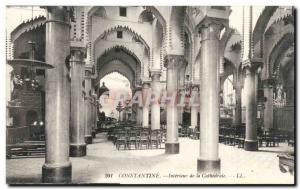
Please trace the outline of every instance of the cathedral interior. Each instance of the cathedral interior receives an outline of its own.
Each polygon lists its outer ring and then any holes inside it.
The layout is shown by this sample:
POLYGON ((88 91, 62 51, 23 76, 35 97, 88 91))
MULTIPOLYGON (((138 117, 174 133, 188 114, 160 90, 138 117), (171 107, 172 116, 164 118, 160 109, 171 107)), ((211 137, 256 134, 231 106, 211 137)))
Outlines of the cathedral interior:
MULTIPOLYGON (((235 10, 229 6, 46 6, 37 8, 44 13, 17 24, 8 35, 6 58, 7 87, 6 108, 6 166, 7 184, 26 183, 189 183, 275 183, 294 184, 295 104, 295 12, 294 7, 268 6, 259 9, 254 6, 240 7, 239 29, 232 27, 230 23, 235 10), (127 95, 121 94, 118 85, 114 92, 110 87, 117 78, 115 74, 126 79, 129 85, 127 95), (219 175, 218 179, 207 179, 202 174, 202 179, 187 179, 176 174, 186 174, 195 173, 219 175), (133 178, 127 173, 152 173, 146 179, 133 178), (113 76, 110 82, 103 79, 109 75, 113 76), (105 105, 111 111, 104 111, 105 105)), ((34 8, 27 6, 29 13, 34 8)))

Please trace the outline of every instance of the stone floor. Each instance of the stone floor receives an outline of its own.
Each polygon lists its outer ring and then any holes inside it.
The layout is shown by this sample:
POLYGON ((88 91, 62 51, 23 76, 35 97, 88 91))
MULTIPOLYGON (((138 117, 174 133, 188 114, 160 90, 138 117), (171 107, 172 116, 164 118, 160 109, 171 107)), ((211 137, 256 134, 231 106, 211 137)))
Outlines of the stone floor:
MULTIPOLYGON (((142 150, 116 150, 114 146, 111 142, 106 140, 105 134, 98 134, 92 145, 88 145, 88 155, 81 158, 71 158, 73 170, 73 183, 133 183, 138 184, 153 183, 164 184, 183 183, 216 184, 237 183, 242 184, 249 183, 256 184, 260 183, 265 184, 288 184, 294 182, 294 176, 288 173, 283 173, 279 171, 277 153, 292 149, 285 144, 282 144, 278 147, 260 148, 259 152, 248 152, 231 146, 220 144, 221 171, 221 175, 208 177, 205 175, 197 175, 196 169, 197 167, 197 159, 199 152, 199 141, 186 138, 180 138, 180 154, 174 155, 168 155, 164 154, 164 149, 142 150)), ((11 159, 6 161, 7 171, 7 183, 40 183, 42 166, 44 162, 44 158, 27 158, 25 159, 11 159)))

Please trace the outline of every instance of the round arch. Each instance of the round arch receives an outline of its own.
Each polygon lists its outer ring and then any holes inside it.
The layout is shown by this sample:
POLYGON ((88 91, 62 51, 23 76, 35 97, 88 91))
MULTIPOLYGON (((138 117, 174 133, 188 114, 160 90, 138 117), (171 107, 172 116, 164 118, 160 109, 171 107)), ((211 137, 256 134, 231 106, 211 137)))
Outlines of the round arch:
POLYGON ((123 61, 116 59, 110 61, 102 67, 98 75, 97 81, 99 81, 104 77, 109 74, 116 72, 120 74, 129 80, 132 89, 135 85, 135 74, 133 70, 127 65, 123 61))
POLYGON ((107 49, 102 49, 102 51, 96 52, 95 57, 99 58, 102 57, 106 56, 112 51, 117 50, 115 51, 121 50, 125 52, 127 54, 133 57, 136 62, 140 64, 141 64, 142 57, 137 55, 137 54, 134 53, 134 50, 129 47, 127 47, 123 45, 119 45, 111 44, 111 45, 106 48, 107 49))
POLYGON ((99 16, 104 18, 107 17, 106 8, 105 10, 104 6, 94 6, 89 9, 87 14, 89 23, 91 23, 90 21, 92 16, 99 16))
POLYGON ((163 27, 164 31, 163 29, 164 32, 166 27, 166 23, 165 19, 160 12, 155 6, 144 6, 145 9, 150 12, 156 17, 163 27))
POLYGON ((134 30, 127 26, 120 25, 116 25, 106 29, 94 40, 94 44, 95 44, 102 39, 104 39, 109 35, 118 31, 123 31, 127 32, 134 37, 135 37, 136 41, 137 41, 141 42, 149 51, 149 44, 151 44, 150 42, 146 42, 145 38, 141 35, 139 34, 134 30))
POLYGON ((126 63, 128 67, 129 67, 136 72, 137 76, 141 74, 141 62, 135 54, 125 47, 123 46, 113 46, 112 48, 108 49, 105 50, 103 54, 99 55, 97 60, 97 64, 96 68, 98 73, 103 65, 114 59, 118 59, 123 61, 123 63, 126 63))
POLYGON ((140 83, 141 73, 141 62, 135 54, 126 48, 121 46, 115 46, 111 48, 106 50, 103 54, 99 56, 97 60, 97 64, 96 68, 98 76, 98 79, 102 77, 107 73, 112 72, 118 72, 122 74, 131 81, 131 86, 134 87, 135 85, 140 83))
POLYGON ((292 9, 287 9, 284 7, 278 7, 272 16, 269 20, 265 28, 264 34, 268 33, 268 31, 272 30, 272 27, 283 21, 286 24, 284 25, 291 24, 293 21, 293 16, 292 9))
POLYGON ((269 60, 269 67, 273 73, 274 68, 276 68, 276 65, 274 64, 278 64, 279 57, 283 55, 285 51, 289 49, 289 47, 293 46, 294 42, 294 35, 293 33, 289 33, 287 34, 286 34, 279 40, 271 51, 269 55, 268 54, 269 60))
POLYGON ((145 9, 146 10, 143 10, 140 14, 138 18, 138 22, 142 23, 145 22, 152 22, 154 19, 153 13, 149 10, 145 9))
POLYGON ((278 7, 279 6, 266 6, 262 12, 262 13, 259 17, 254 28, 253 33, 254 34, 253 37, 253 43, 254 45, 260 41, 261 41, 266 27, 270 19, 278 7))

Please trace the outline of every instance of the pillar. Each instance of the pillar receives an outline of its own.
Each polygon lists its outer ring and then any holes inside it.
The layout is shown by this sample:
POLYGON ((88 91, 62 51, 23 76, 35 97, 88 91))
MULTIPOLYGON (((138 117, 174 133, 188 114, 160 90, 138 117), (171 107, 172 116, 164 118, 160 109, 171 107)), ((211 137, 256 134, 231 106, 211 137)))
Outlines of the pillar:
POLYGON ((165 153, 168 154, 178 154, 179 152, 178 129, 178 118, 177 101, 178 79, 178 73, 179 67, 184 61, 184 57, 179 55, 167 55, 165 65, 167 69, 167 95, 169 100, 166 104, 167 114, 167 139, 165 145, 165 153), (176 97, 175 101, 174 97, 176 97))
POLYGON ((84 122, 83 117, 81 117, 82 113, 81 110, 83 106, 84 108, 84 100, 82 96, 82 92, 83 70, 83 52, 80 50, 72 50, 71 53, 71 57, 70 61, 71 67, 71 105, 70 128, 70 156, 73 157, 78 157, 85 156, 86 154, 86 145, 84 139, 84 122))
POLYGON ((150 84, 146 82, 143 85, 142 89, 143 97, 143 115, 142 113, 143 117, 143 126, 144 128, 148 128, 149 126, 149 106, 146 100, 149 92, 150 84))
POLYGON ((90 116, 89 123, 91 130, 91 134, 92 138, 95 138, 95 128, 94 123, 95 125, 94 120, 94 114, 95 110, 94 101, 94 97, 93 94, 90 98, 90 103, 89 101, 90 105, 90 116))
POLYGON ((95 138, 98 131, 98 107, 99 103, 97 99, 97 97, 95 94, 95 110, 94 115, 95 113, 95 120, 94 118, 95 125, 94 123, 95 127, 95 138))
POLYGON ((247 151, 256 151, 258 150, 257 129, 257 123, 256 119, 257 114, 256 95, 256 85, 255 83, 256 79, 256 74, 255 69, 251 66, 250 62, 244 69, 245 69, 245 81, 244 87, 245 95, 246 115, 246 129, 245 140, 244 149, 247 151))
POLYGON ((136 114, 137 120, 137 126, 142 126, 142 121, 143 117, 142 119, 143 115, 143 107, 142 107, 138 105, 137 106, 137 116, 136 114))
POLYGON ((160 104, 159 100, 160 96, 160 70, 156 70, 151 72, 152 82, 151 87, 153 95, 154 93, 156 97, 156 98, 155 102, 152 102, 151 105, 151 130, 161 129, 160 128, 160 104))
POLYGON ((178 113, 178 124, 182 126, 183 126, 183 115, 185 103, 184 104, 185 95, 185 91, 184 87, 180 87, 182 88, 178 89, 179 96, 178 99, 179 97, 178 101, 179 101, 177 105, 178 113))
POLYGON ((240 82, 236 82, 238 83, 234 86, 235 90, 235 98, 236 102, 235 109, 235 113, 234 117, 233 122, 236 126, 241 125, 242 121, 242 109, 241 94, 241 90, 242 88, 240 82))
POLYGON ((85 78, 85 90, 86 94, 85 103, 85 142, 88 144, 92 144, 92 133, 91 116, 91 110, 92 112, 91 103, 91 77, 88 75, 90 74, 89 71, 86 70, 86 71, 88 74, 85 78))
POLYGON ((192 101, 190 105, 191 107, 191 128, 194 128, 194 130, 197 126, 198 114, 198 110, 199 106, 198 101, 199 94, 198 93, 199 90, 198 87, 193 87, 192 90, 192 101))
POLYGON ((91 125, 92 130, 91 132, 92 138, 95 138, 96 136, 96 121, 95 123, 96 117, 96 96, 97 95, 93 94, 91 100, 91 125))
POLYGON ((267 131, 273 128, 273 81, 270 79, 264 81, 264 96, 266 101, 265 102, 264 116, 263 120, 264 124, 264 130, 267 131))
POLYGON ((212 172, 216 173, 220 172, 219 145, 218 146, 219 140, 219 90, 220 86, 218 63, 219 65, 219 39, 221 24, 213 23, 209 21, 201 26, 201 62, 202 64, 200 72, 200 88, 201 86, 200 95, 200 119, 200 154, 197 162, 197 166, 198 172, 204 173, 207 172, 212 172))
POLYGON ((45 100, 45 124, 46 146, 46 151, 45 162, 42 168, 42 182, 47 183, 70 183, 72 178, 72 167, 69 158, 69 136, 70 102, 70 80, 67 66, 66 65, 66 59, 70 52, 70 31, 69 12, 66 7, 56 7, 47 7, 46 36, 46 62, 55 68, 46 71, 45 80, 45 92, 46 96, 45 100))

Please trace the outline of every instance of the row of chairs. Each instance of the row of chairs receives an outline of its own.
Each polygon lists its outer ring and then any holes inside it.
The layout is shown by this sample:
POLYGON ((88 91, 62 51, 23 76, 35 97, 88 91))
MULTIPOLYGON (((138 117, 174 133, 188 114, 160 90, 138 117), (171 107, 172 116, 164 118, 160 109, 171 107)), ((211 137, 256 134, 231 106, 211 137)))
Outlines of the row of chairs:
POLYGON ((165 135, 166 135, 165 131, 160 129, 158 130, 152 130, 148 128, 124 127, 117 127, 112 130, 112 132, 108 134, 108 139, 113 141, 114 145, 116 146, 117 150, 120 150, 121 148, 130 150, 131 149, 150 149, 157 148, 155 149, 162 148, 162 146, 161 146, 165 141, 165 135))
MULTIPOLYGON (((257 133, 258 143, 259 147, 265 146, 266 147, 272 147, 279 146, 279 143, 284 142, 288 142, 289 147, 290 146, 294 146, 294 138, 292 134, 282 130, 273 130, 263 131, 259 128, 258 127, 257 133)), ((238 145, 239 148, 244 148, 245 138, 245 125, 237 126, 228 125, 224 125, 220 127, 219 136, 219 141, 224 144, 233 146, 238 145)))
POLYGON ((245 133, 245 128, 242 126, 238 127, 234 127, 226 125, 222 126, 221 126, 219 130, 219 142, 224 144, 233 146, 238 145, 239 148, 243 148, 244 147, 245 133))

